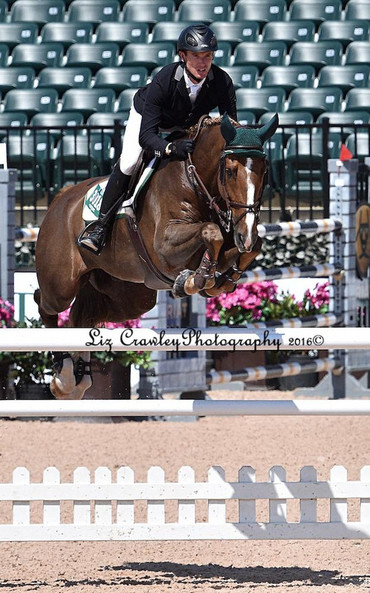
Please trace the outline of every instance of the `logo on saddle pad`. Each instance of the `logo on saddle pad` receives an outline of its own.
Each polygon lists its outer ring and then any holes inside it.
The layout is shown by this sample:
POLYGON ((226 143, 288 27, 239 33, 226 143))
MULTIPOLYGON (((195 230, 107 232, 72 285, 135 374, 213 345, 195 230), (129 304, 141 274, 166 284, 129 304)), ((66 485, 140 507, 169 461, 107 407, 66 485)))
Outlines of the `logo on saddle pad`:
MULTIPOLYGON (((83 220, 88 223, 98 219, 103 196, 108 181, 107 179, 97 183, 91 187, 85 195, 82 216, 83 220)), ((133 216, 133 210, 137 197, 146 184, 147 184, 155 169, 156 161, 154 157, 144 170, 135 187, 130 198, 125 201, 125 206, 120 208, 116 215, 116 218, 121 218, 125 216, 133 216)))

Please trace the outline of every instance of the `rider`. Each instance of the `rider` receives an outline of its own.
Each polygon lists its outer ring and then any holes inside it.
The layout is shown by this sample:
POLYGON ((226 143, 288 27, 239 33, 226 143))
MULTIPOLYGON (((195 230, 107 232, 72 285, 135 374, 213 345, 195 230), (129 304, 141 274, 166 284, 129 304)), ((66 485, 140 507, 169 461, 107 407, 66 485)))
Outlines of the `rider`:
POLYGON ((237 120, 236 99, 232 80, 226 72, 212 63, 217 44, 217 39, 212 29, 203 24, 195 24, 187 27, 181 32, 177 42, 177 49, 181 61, 170 64, 162 68, 154 77, 151 83, 138 90, 134 97, 123 140, 122 153, 110 176, 104 193, 98 220, 93 230, 80 240, 80 244, 98 255, 104 245, 121 197, 126 197, 131 176, 142 149, 154 156, 171 158, 171 160, 186 160, 188 154, 193 152, 193 141, 185 139, 169 143, 159 135, 159 131, 169 131, 174 128, 187 128, 195 124, 202 115, 209 113, 217 107, 221 115, 226 111, 233 119, 237 120))

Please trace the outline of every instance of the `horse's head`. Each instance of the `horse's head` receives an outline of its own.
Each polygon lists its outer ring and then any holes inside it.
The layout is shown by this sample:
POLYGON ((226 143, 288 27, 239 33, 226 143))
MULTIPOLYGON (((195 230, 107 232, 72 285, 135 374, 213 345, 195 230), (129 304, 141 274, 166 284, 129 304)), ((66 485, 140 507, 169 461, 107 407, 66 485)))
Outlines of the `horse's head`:
POLYGON ((265 176, 267 170, 266 155, 263 149, 263 145, 275 132, 279 121, 276 113, 269 122, 259 129, 240 127, 235 127, 226 112, 221 123, 221 132, 225 142, 220 162, 220 171, 218 184, 220 193, 227 205, 234 232, 234 242, 240 252, 250 252, 258 237, 257 225, 258 223, 265 176))

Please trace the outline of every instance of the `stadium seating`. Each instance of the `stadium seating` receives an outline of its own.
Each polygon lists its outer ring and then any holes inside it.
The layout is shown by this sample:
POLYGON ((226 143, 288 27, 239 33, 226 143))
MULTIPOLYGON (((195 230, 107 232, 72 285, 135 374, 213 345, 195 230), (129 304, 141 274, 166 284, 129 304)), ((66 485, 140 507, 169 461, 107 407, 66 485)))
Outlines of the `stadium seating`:
MULTIPOLYGON (((213 0, 183 0, 179 6, 178 15, 178 20, 192 22, 201 22, 209 24, 218 21, 228 21, 230 18, 230 5, 229 0, 217 0, 216 2, 213 0)), ((134 2, 137 0, 131 0, 134 2)))
POLYGON ((0 43, 0 67, 2 67, 6 66, 8 62, 9 52, 9 48, 7 45, 3 44, 0 43))
POLYGON ((236 90, 237 103, 238 109, 243 109, 251 111, 258 117, 265 112, 278 112, 284 110, 284 104, 286 96, 285 91, 281 88, 273 88, 247 89, 241 88, 236 90))
POLYGON ((60 112, 58 113, 38 113, 31 118, 30 125, 35 127, 48 128, 40 130, 51 136, 54 142, 59 139, 62 135, 69 134, 75 134, 77 131, 75 126, 82 126, 84 118, 82 113, 74 112, 60 112))
POLYGON ((10 50, 17 45, 21 43, 34 43, 37 41, 38 31, 38 26, 34 23, 2 23, 0 29, 0 43, 4 43, 8 46, 10 50))
POLYGON ((189 25, 189 23, 180 21, 182 22, 159 22, 154 25, 152 33, 152 42, 171 42, 175 45, 182 30, 189 25))
POLYGON ((35 2, 28 0, 16 0, 10 9, 10 22, 23 22, 36 23, 41 26, 49 22, 60 22, 64 20, 65 5, 63 0, 38 0, 35 2))
POLYGON ((9 134, 14 133, 19 134, 19 127, 24 126, 28 123, 27 113, 17 112, 10 112, 6 112, 0 113, 0 139, 2 139, 9 134), (8 130, 4 128, 12 128, 8 130))
POLYGON ((118 112, 104 113, 93 113, 87 120, 87 125, 94 126, 100 126, 104 129, 104 133, 108 134, 112 136, 114 131, 113 127, 116 120, 119 120, 121 124, 125 125, 126 124, 129 111, 116 111, 118 112))
POLYGON ((40 73, 38 79, 38 88, 47 87, 54 88, 58 91, 59 95, 64 93, 66 90, 76 88, 90 88, 92 75, 90 69, 85 67, 65 67, 63 68, 44 68, 40 73))
POLYGON ((366 21, 369 21, 369 2, 365 0, 350 0, 346 6, 344 15, 346 20, 354 20, 358 19, 366 21))
POLYGON ((271 22, 266 24, 263 29, 262 35, 263 41, 282 41, 289 47, 294 43, 298 41, 313 41, 315 33, 315 23, 312 21, 292 21, 288 22, 271 22))
POLYGON ((290 52, 290 64, 308 64, 314 66, 317 70, 326 65, 340 65, 342 56, 342 46, 340 42, 336 41, 323 41, 319 42, 297 42, 292 45, 290 52))
POLYGON ((286 13, 286 5, 284 0, 239 0, 235 6, 235 12, 234 21, 247 21, 252 20, 258 23, 262 26, 272 21, 283 21, 286 13))
POLYGON ((29 66, 38 72, 45 67, 56 67, 61 65, 63 54, 63 45, 59 43, 49 43, 47 44, 20 44, 14 47, 12 54, 12 66, 29 66))
POLYGON ((71 66, 88 67, 94 72, 103 67, 112 66, 116 66, 118 62, 119 52, 119 48, 117 44, 109 42, 105 43, 86 44, 84 43, 71 45, 66 52, 66 66, 71 67, 71 66))
POLYGON ((354 158, 358 158, 362 163, 365 158, 369 156, 370 152, 370 145, 369 140, 370 138, 369 133, 357 132, 349 135, 345 143, 347 147, 351 152, 354 156, 354 158))
POLYGON ((362 110, 370 112, 370 88, 356 88, 352 89, 347 93, 346 100, 345 111, 358 111, 362 110))
POLYGON ((148 43, 149 27, 146 23, 130 22, 104 22, 99 24, 96 31, 96 42, 101 43, 112 42, 118 45, 121 49, 129 43, 148 43))
POLYGON ((48 23, 44 25, 41 31, 41 41, 43 44, 53 42, 61 43, 66 48, 67 48, 74 43, 91 43, 92 39, 93 27, 92 23, 81 23, 83 22, 67 23, 48 23))
MULTIPOLYGON (((351 111, 349 112, 324 112, 318 117, 317 122, 321 123, 324 118, 328 118, 331 125, 330 130, 331 133, 340 132, 343 137, 346 137, 353 132, 353 125, 359 126, 362 124, 366 124, 370 123, 370 113, 363 111, 351 111), (333 127, 334 123, 338 125, 338 127, 333 127)), ((365 131, 366 128, 357 127, 357 131, 365 131)))
POLYGON ((148 77, 148 72, 146 68, 139 66, 138 67, 132 66, 123 66, 125 67, 106 68, 102 68, 96 73, 94 89, 102 87, 107 88, 111 88, 118 93, 125 89, 132 88, 136 89, 145 85, 148 77))
POLYGON ((285 66, 270 66, 265 69, 262 74, 261 81, 262 87, 281 87, 289 92, 295 88, 311 88, 314 86, 315 76, 315 69, 309 65, 302 65, 285 66))
MULTIPOLYGON (((256 116, 253 112, 246 110, 242 109, 238 109, 238 122, 243 125, 253 125, 255 124, 257 120, 256 116)), ((218 114, 214 115, 217 116, 218 114)))
POLYGON ((312 0, 293 0, 290 6, 289 15, 291 20, 302 20, 306 19, 312 21, 318 24, 328 20, 340 20, 342 7, 341 0, 318 0, 313 2, 312 0))
POLYGON ((318 78, 318 86, 340 86, 345 93, 352 88, 359 87, 363 87, 368 88, 369 82, 369 78, 370 66, 366 65, 348 65, 344 66, 325 66, 320 70, 318 78))
POLYGON ((0 0, 0 21, 1 23, 5 22, 6 16, 7 14, 8 4, 6 0, 0 0))
POLYGON ((87 117, 95 112, 114 112, 115 94, 112 89, 94 89, 70 89, 65 92, 62 98, 62 111, 76 111, 82 113, 87 117))
POLYGON ((233 49, 238 43, 245 42, 258 41, 258 32, 259 28, 258 23, 251 21, 243 21, 241 22, 216 22, 212 23, 212 28, 219 42, 223 41, 231 43, 233 49))
POLYGON ((370 41, 357 41, 355 42, 351 42, 347 47, 345 55, 345 64, 362 64, 369 65, 370 45, 370 41))
POLYGON ((256 88, 257 84, 258 74, 258 68, 255 66, 242 65, 238 66, 225 67, 223 68, 229 75, 233 79, 234 88, 256 88))
POLYGON ((102 22, 110 21, 115 22, 118 20, 120 9, 120 5, 118 0, 73 0, 69 6, 68 13, 68 18, 69 22, 87 22, 91 23, 95 26, 102 22))
POLYGON ((127 0, 123 6, 122 16, 123 22, 142 22, 147 23, 152 27, 155 23, 163 21, 174 21, 175 7, 173 0, 127 0))
POLYGON ((122 91, 118 97, 117 110, 119 112, 127 112, 130 110, 132 102, 133 97, 136 93, 138 89, 127 89, 123 91, 122 91))
POLYGON ((342 98, 342 92, 340 88, 334 87, 323 87, 315 89, 309 89, 299 88, 292 91, 289 98, 288 111, 307 111, 316 116, 326 111, 340 111, 342 98))
POLYGON ((231 59, 232 47, 231 43, 224 41, 219 41, 218 44, 218 48, 215 52, 213 61, 216 65, 221 67, 230 66, 231 59))
POLYGON ((56 112, 58 101, 58 94, 56 90, 51 88, 47 89, 43 88, 41 89, 32 89, 28 90, 24 89, 14 89, 9 91, 6 95, 4 101, 4 111, 20 111, 27 114, 30 117, 39 112, 56 112))
POLYGON ((277 42, 254 43, 256 42, 243 42, 237 45, 234 54, 234 65, 255 65, 261 71, 268 66, 275 65, 284 65, 287 48, 284 42, 275 41, 277 42))
POLYGON ((18 88, 23 89, 29 89, 33 87, 35 76, 35 72, 32 68, 26 67, 18 67, 11 68, 0 68, 0 89, 4 94, 8 91, 12 89, 18 88))
POLYGON ((130 44, 125 47, 122 53, 122 61, 125 66, 133 65, 138 66, 144 66, 150 71, 159 66, 163 66, 173 61, 175 56, 175 50, 174 45, 170 42, 160 42, 162 43, 139 44, 130 44))
MULTIPOLYGON (((359 20, 354 20, 352 21, 327 21, 322 23, 318 32, 318 40, 321 41, 335 40, 340 42, 344 47, 353 41, 367 41, 369 38, 369 25, 359 20)), ((369 8, 369 14, 370 12, 370 6, 369 8)))
MULTIPOLYGON (((311 112, 281 112, 278 114, 279 118, 279 126, 277 131, 282 133, 283 146, 284 144, 284 147, 290 135, 295 134, 298 126, 299 126, 299 134, 303 130, 309 130, 304 124, 314 124, 314 119, 311 112), (290 125, 295 126, 291 128, 286 127, 290 125)), ((262 126, 263 125, 268 122, 274 114, 271 112, 266 112, 260 117, 259 122, 262 126)))

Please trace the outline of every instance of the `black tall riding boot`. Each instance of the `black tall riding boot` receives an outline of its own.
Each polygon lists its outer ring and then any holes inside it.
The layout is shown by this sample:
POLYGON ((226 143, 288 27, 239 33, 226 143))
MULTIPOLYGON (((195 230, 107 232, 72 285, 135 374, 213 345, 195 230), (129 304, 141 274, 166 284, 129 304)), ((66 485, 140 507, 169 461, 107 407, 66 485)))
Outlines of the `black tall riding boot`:
POLYGON ((108 233, 112 225, 116 211, 121 203, 120 198, 127 193, 131 176, 122 173, 118 161, 115 165, 108 181, 103 197, 98 220, 92 231, 80 239, 79 244, 98 255, 101 251, 106 241, 108 233))

